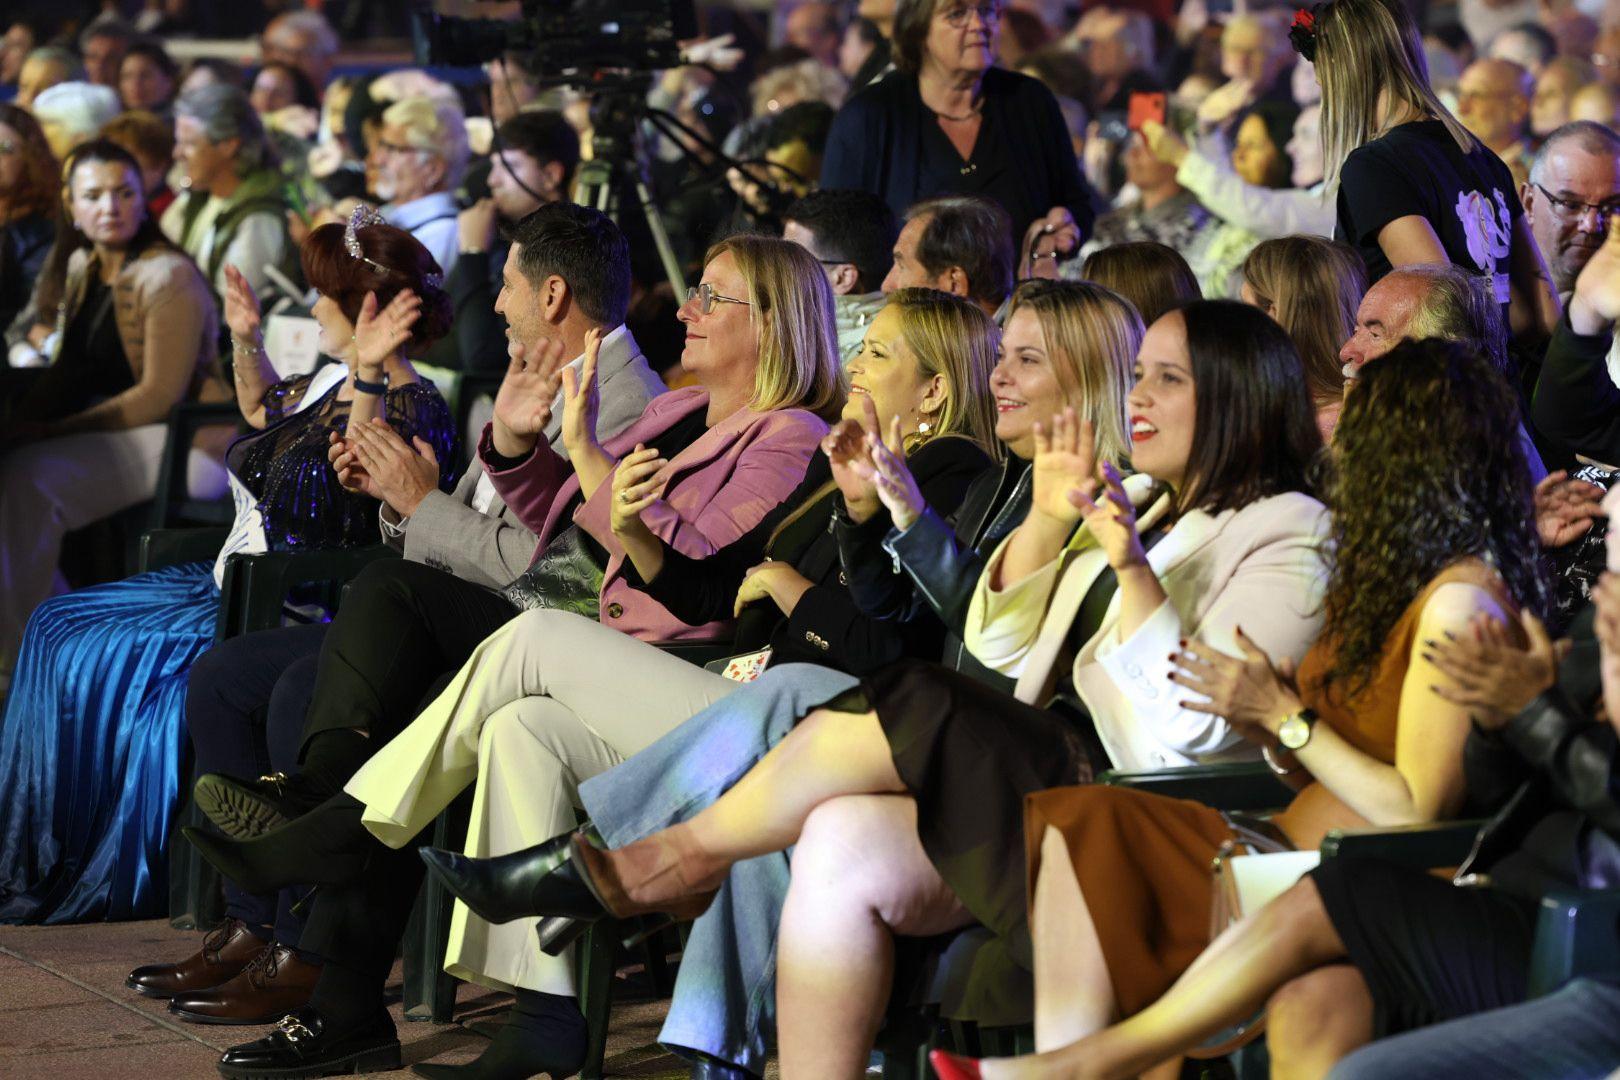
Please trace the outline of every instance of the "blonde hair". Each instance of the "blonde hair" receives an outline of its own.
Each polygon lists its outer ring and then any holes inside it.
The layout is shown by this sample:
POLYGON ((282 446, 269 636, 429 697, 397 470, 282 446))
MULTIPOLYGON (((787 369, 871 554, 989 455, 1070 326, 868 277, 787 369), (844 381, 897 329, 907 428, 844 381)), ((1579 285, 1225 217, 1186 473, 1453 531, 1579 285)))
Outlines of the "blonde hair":
POLYGON ((775 238, 739 234, 714 244, 705 255, 705 267, 723 254, 730 253, 745 284, 751 319, 758 329, 759 343, 754 395, 748 407, 762 411, 789 408, 803 408, 825 419, 836 419, 842 407, 845 390, 837 345, 833 296, 820 264, 799 244, 775 238))
POLYGON ((843 103, 848 91, 848 80, 839 72, 813 59, 807 59, 773 69, 756 79, 751 88, 752 115, 758 117, 772 114, 771 102, 787 93, 802 102, 821 101, 836 109, 843 103))
POLYGON ((1000 331, 993 320, 970 300, 929 288, 902 288, 891 294, 884 307, 894 309, 898 317, 900 336, 924 379, 942 375, 949 390, 938 412, 930 418, 928 438, 951 435, 967 438, 998 459, 1002 448, 994 433, 996 417, 989 377, 996 363, 1000 331))
POLYGON ((1293 341, 1303 361, 1307 387, 1315 404, 1319 405, 1343 394, 1344 378, 1338 352, 1354 331, 1357 309, 1366 290, 1366 269, 1357 251, 1342 243, 1315 236, 1297 235, 1264 241, 1253 249, 1241 267, 1244 279, 1261 303, 1293 341))
POLYGON ((1389 115, 1398 115, 1402 109, 1441 120, 1464 154, 1472 151, 1480 144, 1442 103, 1431 87, 1420 33, 1402 0, 1332 0, 1317 13, 1315 66, 1322 93, 1321 135, 1324 151, 1325 181, 1330 190, 1337 185, 1342 165, 1352 151, 1382 134, 1377 117, 1380 96, 1387 94, 1389 115))
POLYGON ((453 188, 460 183, 467 167, 470 151, 464 118, 460 109, 447 101, 420 96, 402 98, 383 111, 382 120, 385 125, 396 125, 403 129, 406 142, 413 148, 433 153, 446 163, 447 187, 453 188))
POLYGON ((1099 459, 1116 463, 1129 460, 1127 400, 1132 384, 1132 369, 1146 329, 1134 306, 1114 291, 1090 282, 1028 281, 1012 293, 1007 322, 1022 309, 1028 308, 1039 321, 1057 382, 1082 419, 1094 424, 1099 459))

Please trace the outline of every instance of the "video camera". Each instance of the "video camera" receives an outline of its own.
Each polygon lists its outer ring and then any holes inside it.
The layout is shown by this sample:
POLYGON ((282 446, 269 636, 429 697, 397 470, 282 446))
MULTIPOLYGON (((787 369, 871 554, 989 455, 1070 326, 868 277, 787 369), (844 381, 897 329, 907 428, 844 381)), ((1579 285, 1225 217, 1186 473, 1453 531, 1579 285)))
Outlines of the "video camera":
POLYGON ((535 77, 562 82, 608 70, 647 73, 681 65, 679 42, 699 36, 693 0, 522 0, 521 16, 515 21, 457 17, 436 13, 428 2, 416 7, 413 31, 418 63, 470 67, 511 54, 535 77))

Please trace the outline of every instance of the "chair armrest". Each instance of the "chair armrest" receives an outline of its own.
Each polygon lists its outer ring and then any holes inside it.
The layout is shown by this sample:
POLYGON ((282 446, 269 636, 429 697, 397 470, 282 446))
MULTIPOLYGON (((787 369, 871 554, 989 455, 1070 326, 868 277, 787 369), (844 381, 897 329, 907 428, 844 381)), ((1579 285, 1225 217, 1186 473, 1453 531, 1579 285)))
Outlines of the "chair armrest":
POLYGON ((181 402, 172 407, 168 416, 165 444, 153 497, 151 525, 158 530, 169 524, 171 509, 187 500, 190 448, 198 432, 207 427, 231 424, 240 428, 243 419, 235 402, 181 402))
POLYGON ((283 606, 290 589, 308 582, 344 583, 353 578, 367 565, 380 558, 398 558, 398 553, 385 545, 380 544, 361 548, 232 555, 226 562, 219 617, 216 626, 216 641, 280 626, 283 606))
POLYGON ((161 529, 149 530, 142 534, 139 544, 138 572, 143 573, 169 566, 198 561, 211 561, 216 558, 231 530, 224 528, 191 528, 187 529, 161 529))
POLYGON ((690 641, 658 642, 652 643, 662 652, 697 666, 702 667, 717 660, 731 656, 735 650, 732 641, 690 641))
POLYGON ((1533 998, 1552 992, 1574 978, 1591 975, 1614 975, 1620 972, 1620 890, 1583 891, 1570 889, 1556 889, 1548 892, 1540 902, 1529 975, 1529 996, 1533 998))
POLYGON ((1261 762, 1238 762, 1139 772, 1107 771, 1098 779, 1101 783, 1132 788, 1167 797, 1193 800, 1219 810, 1232 811, 1252 811, 1273 810, 1286 806, 1296 793, 1261 762))
POLYGON ((1450 821, 1378 829, 1330 831, 1319 846, 1323 859, 1343 857, 1377 858, 1420 869, 1427 869, 1458 866, 1466 859, 1483 820, 1450 821))

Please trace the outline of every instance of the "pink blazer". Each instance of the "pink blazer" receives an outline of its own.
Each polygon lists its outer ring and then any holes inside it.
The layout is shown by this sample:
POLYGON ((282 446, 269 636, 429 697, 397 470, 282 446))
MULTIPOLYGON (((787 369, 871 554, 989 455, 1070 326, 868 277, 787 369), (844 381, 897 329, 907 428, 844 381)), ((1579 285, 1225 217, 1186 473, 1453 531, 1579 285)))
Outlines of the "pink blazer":
MULTIPOLYGON (((713 427, 673 458, 663 472, 670 479, 663 500, 643 512, 643 519, 660 539, 688 557, 706 558, 746 534, 798 486, 828 426, 809 411, 789 409, 764 412, 742 409, 713 427)), ((729 623, 716 622, 693 628, 679 621, 654 599, 626 583, 623 572, 625 553, 610 528, 611 477, 573 515, 572 522, 591 535, 609 554, 600 601, 601 623, 647 641, 716 639, 726 635, 729 623)), ((562 511, 579 492, 580 484, 568 463, 542 442, 522 464, 502 471, 489 467, 492 437, 486 426, 478 453, 501 499, 539 539, 536 555, 566 526, 562 511)), ((708 405, 708 392, 689 387, 657 396, 631 426, 602 445, 616 459, 708 405)))

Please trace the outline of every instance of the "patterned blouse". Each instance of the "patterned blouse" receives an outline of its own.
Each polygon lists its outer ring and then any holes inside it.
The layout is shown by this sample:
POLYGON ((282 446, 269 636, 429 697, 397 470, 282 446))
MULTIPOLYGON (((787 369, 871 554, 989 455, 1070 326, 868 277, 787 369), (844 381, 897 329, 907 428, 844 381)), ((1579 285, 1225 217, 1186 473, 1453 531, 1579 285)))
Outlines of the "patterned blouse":
MULTIPOLYGON (((337 400, 345 382, 339 382, 313 403, 298 409, 313 377, 305 374, 271 385, 263 396, 268 426, 237 439, 228 450, 227 463, 237 478, 259 501, 270 551, 359 546, 378 542, 377 501, 343 489, 328 459, 329 435, 346 430, 351 402, 337 400)), ((456 432, 451 411, 432 382, 424 380, 391 388, 385 397, 383 416, 406 443, 418 436, 433 447, 441 466, 440 486, 448 488, 455 459, 456 432)))

